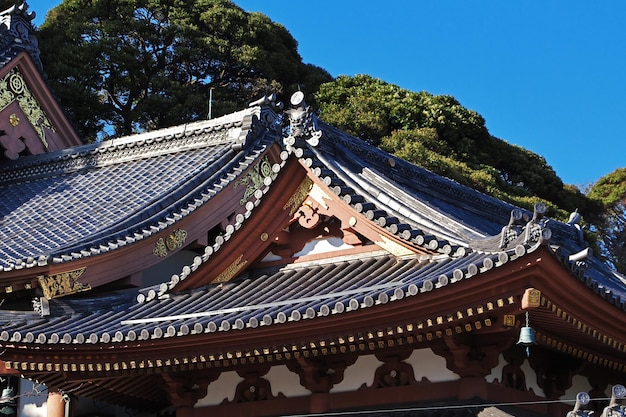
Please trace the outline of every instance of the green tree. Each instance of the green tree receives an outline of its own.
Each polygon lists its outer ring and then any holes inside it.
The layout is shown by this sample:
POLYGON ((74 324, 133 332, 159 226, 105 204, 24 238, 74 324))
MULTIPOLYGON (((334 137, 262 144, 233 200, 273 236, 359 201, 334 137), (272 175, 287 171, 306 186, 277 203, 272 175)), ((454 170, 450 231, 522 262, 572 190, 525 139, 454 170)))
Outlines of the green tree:
POLYGON ((50 85, 81 136, 89 140, 110 136, 116 136, 193 121, 207 117, 209 95, 213 96, 212 116, 217 116, 244 108, 253 98, 269 93, 289 93, 299 87, 311 94, 319 84, 332 79, 327 72, 313 65, 305 65, 297 51, 297 43, 285 28, 259 13, 248 13, 228 0, 66 0, 49 12, 39 31, 41 55, 50 85))
POLYGON ((601 204, 604 209, 593 219, 596 230, 599 237, 601 252, 604 258, 616 268, 619 272, 626 273, 626 168, 620 168, 599 179, 589 190, 588 196, 601 204))
POLYGON ((413 92, 367 75, 358 75, 353 77, 341 76, 331 82, 321 85, 315 97, 318 105, 320 118, 344 130, 417 165, 499 198, 530 209, 539 198, 549 204, 550 215, 565 219, 574 210, 595 210, 593 203, 575 187, 566 187, 543 157, 490 135, 483 119, 479 114, 462 106, 454 97, 443 95, 438 96, 423 92, 413 92))

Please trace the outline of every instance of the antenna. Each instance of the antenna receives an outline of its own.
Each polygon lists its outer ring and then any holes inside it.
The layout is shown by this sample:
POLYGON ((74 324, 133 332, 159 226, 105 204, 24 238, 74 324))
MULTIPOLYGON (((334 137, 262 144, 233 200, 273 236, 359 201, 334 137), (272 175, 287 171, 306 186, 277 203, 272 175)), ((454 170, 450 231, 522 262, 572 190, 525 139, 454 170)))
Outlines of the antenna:
POLYGON ((213 92, 214 87, 211 87, 209 91, 209 95, 208 112, 208 118, 209 120, 212 119, 212 110, 213 92))

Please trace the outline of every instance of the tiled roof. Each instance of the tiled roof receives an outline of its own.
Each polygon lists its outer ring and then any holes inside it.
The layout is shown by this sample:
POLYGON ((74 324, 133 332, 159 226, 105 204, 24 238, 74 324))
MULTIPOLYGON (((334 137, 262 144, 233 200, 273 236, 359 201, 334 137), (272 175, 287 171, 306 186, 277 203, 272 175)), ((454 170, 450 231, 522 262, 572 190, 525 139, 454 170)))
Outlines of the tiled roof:
POLYGON ((24 157, 0 167, 0 191, 3 197, 0 203, 0 241, 12 243, 0 246, 0 267, 5 271, 67 261, 103 253, 145 238, 175 223, 211 199, 250 164, 253 159, 276 139, 270 135, 261 135, 253 146, 246 146, 253 118, 258 119, 261 110, 257 107, 222 118, 70 149, 38 156, 24 157))
MULTIPOLYGON (((355 210, 412 244, 421 245, 440 255, 397 259, 390 255, 378 255, 369 259, 332 259, 329 264, 297 265, 263 273, 247 271, 235 281, 177 293, 175 284, 198 269, 213 256, 218 256, 221 245, 237 232, 271 188, 274 180, 271 176, 243 215, 238 215, 192 264, 159 286, 136 292, 137 302, 127 292, 113 308, 107 298, 51 301, 51 317, 32 320, 24 315, 8 316, 0 340, 33 343, 90 343, 163 338, 273 325, 321 316, 346 313, 444 287, 502 265, 549 242, 557 257, 584 283, 618 308, 626 309, 626 280, 591 257, 572 255, 584 248, 574 226, 541 218, 541 210, 528 214, 533 220, 518 225, 516 208, 402 161, 320 122, 314 136, 284 138, 283 164, 272 167, 278 176, 287 159, 296 157, 355 210), (263 287, 253 285, 263 279, 263 287)), ((4 239, 19 242, 12 248, 0 248, 15 258, 33 257, 33 262, 89 256, 161 230, 208 200, 254 160, 278 135, 248 134, 253 115, 259 118, 260 108, 254 108, 220 119, 33 158, 22 158, 0 173, 1 184, 13 194, 3 200, 5 218, 13 218, 16 209, 25 221, 0 227, 4 239), (39 237, 50 242, 49 254, 37 255, 38 248, 19 236, 39 236, 43 227, 34 220, 47 220, 40 214, 50 212, 47 234, 39 237), (53 196, 60 207, 72 207, 72 213, 44 205, 53 196), (104 224, 98 213, 113 217, 104 224), (150 186, 134 187, 138 183, 150 186)), ((5 270, 17 267, 17 262, 6 262, 5 270)))
POLYGON ((582 232, 575 219, 566 223, 543 217, 544 208, 538 203, 534 214, 408 163, 320 121, 312 120, 314 134, 285 138, 285 146, 345 201, 355 209, 388 229, 401 238, 453 257, 463 257, 472 252, 515 255, 518 250, 523 254, 534 241, 549 242, 558 259, 586 285, 606 300, 622 309, 626 309, 626 278, 593 257, 587 243, 582 239, 582 232))
MULTIPOLYGON (((376 206, 372 210, 379 212, 376 216, 396 218, 398 224, 408 224, 413 229, 454 245, 471 246, 470 242, 474 242, 499 234, 503 226, 507 224, 513 210, 519 210, 532 218, 532 213, 462 185, 395 157, 319 121, 320 128, 325 138, 317 148, 303 143, 314 167, 317 161, 333 171, 325 170, 322 175, 331 176, 325 181, 344 183, 336 188, 341 196, 350 201, 350 194, 357 194, 376 206)), ((556 221, 550 221, 552 236, 561 244, 579 246, 575 228, 556 221)), ((351 203, 358 210, 363 204, 351 203)))
POLYGON ((459 282, 505 264, 509 257, 474 253, 462 258, 440 257, 431 262, 417 257, 399 259, 387 253, 379 252, 358 256, 264 270, 249 271, 235 281, 157 297, 157 288, 121 291, 105 296, 89 298, 50 300, 50 317, 40 317, 21 315, 0 316, 1 331, 0 340, 36 344, 59 344, 110 343, 178 337, 190 334, 237 331, 242 329, 276 325, 318 317, 347 314, 354 311, 413 297, 459 282))

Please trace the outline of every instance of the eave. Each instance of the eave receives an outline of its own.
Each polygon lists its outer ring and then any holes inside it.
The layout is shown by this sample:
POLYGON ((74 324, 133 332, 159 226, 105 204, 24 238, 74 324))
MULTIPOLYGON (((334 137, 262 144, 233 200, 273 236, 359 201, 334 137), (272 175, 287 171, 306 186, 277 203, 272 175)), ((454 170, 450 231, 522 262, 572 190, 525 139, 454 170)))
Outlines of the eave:
MULTIPOLYGON (((104 345, 116 352, 114 356, 119 360, 127 354, 131 357, 140 357, 185 362, 189 362, 194 352, 207 358, 211 355, 231 353, 236 357, 245 357, 272 339, 272 346, 264 346, 273 352, 273 346, 292 346, 287 350, 294 350, 293 345, 325 342, 339 346, 338 340, 357 341, 362 338, 362 334, 383 332, 384 338, 410 335, 417 342, 456 333, 457 325, 475 332, 477 328, 497 326, 498 331, 511 332, 502 327, 502 315, 513 314, 521 320, 521 298, 525 289, 533 287, 541 290, 545 299, 563 307, 563 311, 579 311, 578 315, 554 314, 548 322, 537 323, 537 331, 559 333, 558 329, 575 319, 595 330, 596 345, 590 344, 586 350, 597 356, 613 360, 624 353, 625 341, 619 331, 622 312, 613 306, 608 306, 599 300, 584 307, 579 305, 579 296, 589 296, 589 289, 579 287, 565 295, 561 290, 566 281, 569 287, 575 282, 552 258, 547 250, 539 249, 537 253, 511 261, 491 271, 412 296, 408 294, 392 302, 354 310, 348 313, 317 317, 311 320, 292 321, 254 328, 230 329, 206 333, 181 335, 171 334, 158 338, 151 338, 149 343, 141 342, 108 343, 104 345), (559 283, 545 279, 546 271, 560 273, 559 283), (183 343, 185 347, 185 358, 173 354, 183 343)), ((38 345, 35 356, 40 358, 36 367, 57 367, 50 362, 54 356, 56 364, 64 363, 88 369, 111 359, 107 353, 101 356, 102 342, 93 344, 71 345, 38 345), (92 358, 91 364, 80 365, 79 357, 92 358)), ((18 346, 22 343, 4 341, 5 346, 18 346)), ((552 311, 551 304, 546 303, 547 311, 552 311)), ((537 312, 531 310, 531 320, 537 312)), ((544 314, 546 320, 551 314, 544 314)))
POLYGON ((228 119, 206 122, 114 141, 106 144, 84 146, 72 151, 58 153, 43 160, 37 159, 22 163, 24 170, 22 181, 40 178, 38 172, 52 165, 59 175, 81 169, 82 165, 91 167, 95 164, 111 167, 128 162, 141 161, 153 156, 184 155, 188 152, 210 153, 215 146, 214 165, 199 173, 190 172, 188 183, 169 191, 164 202, 146 202, 146 214, 131 212, 121 220, 128 223, 120 227, 116 224, 99 231, 99 236, 81 235, 63 247, 55 248, 53 255, 32 256, 27 259, 18 260, 0 274, 0 292, 9 293, 36 289, 42 280, 64 280, 68 274, 82 271, 77 282, 85 288, 92 288, 122 280, 135 285, 140 284, 141 272, 188 246, 205 247, 208 231, 226 222, 228 218, 244 210, 240 200, 249 187, 238 187, 234 185, 257 160, 269 155, 278 160, 276 147, 268 152, 273 142, 271 134, 263 132, 253 108, 238 119, 228 119), (233 148, 242 147, 253 129, 255 134, 263 136, 255 146, 249 146, 242 151, 233 148), (241 136, 222 138, 224 129, 231 129, 241 136), (172 245, 172 236, 179 236, 172 245), (77 168, 73 165, 76 160, 80 161, 77 168))
POLYGON ((434 287, 426 286, 415 293, 395 291, 387 302, 376 301, 370 306, 362 304, 350 311, 338 314, 334 311, 301 320, 275 320, 256 327, 219 327, 198 332, 191 326, 185 332, 182 327, 137 341, 45 344, 29 342, 28 335, 21 341, 8 341, 3 334, 3 357, 9 368, 44 382, 105 398, 120 400, 120 392, 146 399, 155 397, 118 384, 131 378, 140 378, 155 389, 163 383, 159 375, 184 373, 195 381, 214 380, 223 371, 249 369, 290 363, 301 358, 318 358, 342 360, 347 357, 369 354, 391 354, 395 351, 430 347, 445 355, 456 347, 456 339, 464 340, 467 336, 483 347, 495 346, 497 352, 513 346, 523 323, 522 297, 527 288, 536 288, 542 292, 542 306, 530 311, 531 323, 537 331, 538 346, 559 351, 611 372, 624 374, 624 339, 614 338, 613 332, 620 327, 607 322, 606 318, 619 320, 624 314, 614 306, 608 306, 585 286, 574 285, 576 278, 556 260, 548 247, 539 247, 532 252, 496 265, 491 269, 434 287), (584 318, 557 312, 553 305, 580 311, 580 296, 591 297, 589 305, 583 308, 584 318), (571 324, 573 318, 593 327, 595 332, 589 337, 584 329, 571 324), (504 325, 505 315, 515 315, 516 323, 512 328, 504 325), (562 291, 564 286, 575 288, 570 294, 562 291), (564 345, 554 344, 558 337, 563 337, 564 345), (584 344, 576 345, 576 338, 584 338, 584 344), (25 361, 24 349, 28 349, 29 355, 25 361), (551 341, 542 336, 551 334, 551 341))

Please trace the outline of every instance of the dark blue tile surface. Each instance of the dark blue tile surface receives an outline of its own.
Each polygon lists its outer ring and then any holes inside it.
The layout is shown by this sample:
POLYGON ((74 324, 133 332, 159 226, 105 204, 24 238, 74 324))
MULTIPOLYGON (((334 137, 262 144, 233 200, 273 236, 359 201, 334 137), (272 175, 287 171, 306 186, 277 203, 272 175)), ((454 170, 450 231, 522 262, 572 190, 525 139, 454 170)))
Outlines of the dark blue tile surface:
POLYGON ((14 163, 5 163, 0 169, 0 190, 4 198, 0 201, 0 242, 11 242, 0 246, 0 265, 5 271, 24 266, 35 266, 37 262, 50 263, 103 252, 128 244, 163 227, 174 218, 180 218, 210 199, 233 180, 272 140, 260 140, 258 146, 239 151, 233 149, 233 140, 228 137, 229 127, 216 128, 209 123, 196 125, 196 131, 186 131, 187 125, 168 131, 166 136, 140 136, 136 139, 118 140, 32 157, 24 157, 14 163))

